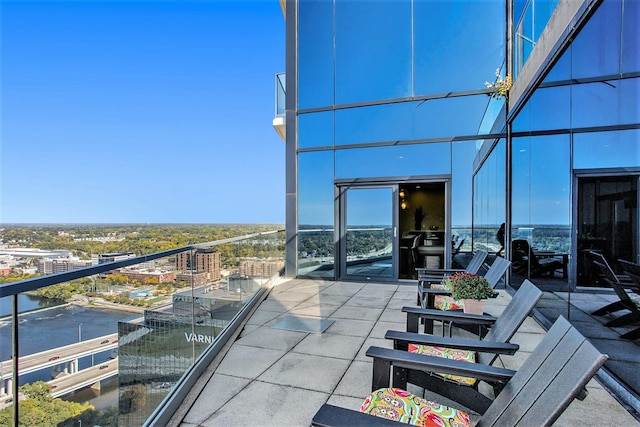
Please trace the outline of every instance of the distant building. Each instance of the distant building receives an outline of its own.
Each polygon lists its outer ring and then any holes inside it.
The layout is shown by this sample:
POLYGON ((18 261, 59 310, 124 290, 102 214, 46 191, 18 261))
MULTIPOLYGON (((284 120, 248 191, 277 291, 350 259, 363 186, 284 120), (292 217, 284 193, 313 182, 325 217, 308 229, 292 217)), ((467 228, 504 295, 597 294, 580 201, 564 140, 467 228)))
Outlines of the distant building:
POLYGON ((143 281, 146 279, 157 279, 159 283, 171 283, 175 281, 175 272, 173 271, 142 270, 131 270, 121 269, 117 273, 129 278, 133 280, 143 281))
POLYGON ((88 260, 71 259, 63 258, 57 258, 55 259, 43 259, 38 262, 37 273, 45 275, 59 273, 77 269, 87 267, 92 265, 92 262, 88 260))
POLYGON ((189 251, 180 253, 176 255, 176 269, 182 271, 194 271, 199 272, 203 271, 207 273, 207 279, 210 281, 215 281, 221 279, 221 258, 220 253, 216 252, 215 249, 198 249, 193 253, 189 251))
POLYGON ((98 264, 102 264, 112 262, 119 261, 135 257, 135 254, 131 252, 122 252, 118 253, 107 253, 98 255, 98 264))
MULTIPOLYGON (((242 307, 245 294, 223 290, 208 292, 203 289, 197 289, 192 296, 191 291, 173 295, 172 305, 165 310, 145 310, 144 317, 132 320, 118 322, 119 392, 121 398, 119 402, 121 412, 126 413, 128 409, 126 395, 127 390, 134 385, 142 384, 148 396, 165 396, 169 390, 193 364, 195 359, 210 345, 242 307)), ((142 425, 156 407, 148 404, 132 414, 128 414, 128 422, 142 425)))
POLYGON ((9 255, 18 258, 68 258, 73 256, 72 252, 68 250, 45 250, 30 248, 6 248, 4 249, 0 249, 0 255, 9 255))
POLYGON ((183 282, 187 285, 201 286, 210 282, 208 273, 204 271, 197 272, 179 272, 175 274, 175 280, 183 282))
POLYGON ((0 266, 0 276, 7 276, 10 274, 11 270, 11 268, 7 266, 0 266))
POLYGON ((239 274, 249 276, 271 276, 278 273, 279 270, 284 267, 284 260, 268 259, 260 259, 256 258, 254 259, 244 260, 239 263, 239 274))

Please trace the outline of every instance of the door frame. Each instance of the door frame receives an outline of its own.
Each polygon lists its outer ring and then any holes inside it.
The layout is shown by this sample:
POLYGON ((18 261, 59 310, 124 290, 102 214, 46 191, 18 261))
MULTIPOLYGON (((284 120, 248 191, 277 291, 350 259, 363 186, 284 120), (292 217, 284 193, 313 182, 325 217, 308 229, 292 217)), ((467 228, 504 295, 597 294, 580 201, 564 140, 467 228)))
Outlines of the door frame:
MULTIPOLYGON (((574 289, 577 287, 577 271, 578 249, 578 236, 579 226, 578 222, 579 180, 585 178, 629 177, 636 177, 637 183, 637 200, 640 201, 640 167, 632 167, 630 168, 614 168, 574 169, 572 176, 572 197, 571 201, 572 205, 571 212, 572 229, 571 238, 571 260, 576 260, 569 263, 569 286, 574 289)), ((636 225, 638 232, 636 238, 636 263, 640 262, 640 209, 637 208, 636 225)))
MULTIPOLYGON (((376 277, 375 281, 397 283, 403 281, 414 283, 414 280, 404 279, 399 279, 399 245, 400 241, 399 224, 399 189, 402 184, 444 183, 445 191, 445 242, 451 242, 451 175, 441 175, 412 176, 398 177, 383 177, 348 179, 335 179, 334 184, 334 237, 334 255, 335 279, 349 281, 366 280, 365 276, 346 275, 346 242, 344 238, 346 234, 346 211, 345 196, 346 190, 353 188, 371 189, 388 187, 392 187, 392 217, 393 239, 392 251, 393 271, 391 277, 376 277)), ((445 243, 445 268, 451 268, 451 245, 445 243)))

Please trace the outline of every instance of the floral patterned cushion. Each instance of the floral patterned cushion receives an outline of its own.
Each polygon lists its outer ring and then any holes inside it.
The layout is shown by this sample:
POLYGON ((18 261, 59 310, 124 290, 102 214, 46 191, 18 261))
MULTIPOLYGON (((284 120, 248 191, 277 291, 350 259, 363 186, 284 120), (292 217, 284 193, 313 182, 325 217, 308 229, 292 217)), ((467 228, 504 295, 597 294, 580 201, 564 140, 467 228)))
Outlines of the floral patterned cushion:
POLYGON ((465 412, 423 399, 404 390, 396 388, 385 388, 374 391, 367 397, 361 407, 360 412, 412 425, 427 427, 470 427, 469 415, 465 412))
MULTIPOLYGON (((434 300, 434 308, 441 310, 462 310, 463 308, 462 303, 453 299, 451 296, 435 295, 434 300)), ((434 284, 430 286, 433 289, 444 289, 444 286, 440 284, 434 284)))
MULTIPOLYGON (((472 351, 459 349, 455 349, 443 347, 422 345, 414 344, 410 343, 407 350, 412 353, 423 354, 438 357, 474 363, 476 362, 476 353, 472 351)), ((460 384, 472 386, 478 381, 474 378, 460 376, 449 374, 437 373, 437 375, 460 384)))
POLYGON ((463 306, 461 302, 453 299, 452 297, 443 295, 435 295, 434 300, 434 308, 441 310, 462 310, 463 306))

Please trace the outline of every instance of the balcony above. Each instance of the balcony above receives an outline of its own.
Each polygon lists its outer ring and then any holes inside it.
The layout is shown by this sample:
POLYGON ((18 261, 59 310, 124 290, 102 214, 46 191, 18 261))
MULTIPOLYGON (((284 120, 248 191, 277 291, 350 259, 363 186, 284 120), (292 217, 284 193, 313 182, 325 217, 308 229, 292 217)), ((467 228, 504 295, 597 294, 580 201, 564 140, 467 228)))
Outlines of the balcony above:
POLYGON ((275 130, 279 134, 284 142, 286 139, 285 106, 285 99, 286 93, 285 89, 286 85, 286 73, 276 74, 275 85, 275 117, 272 123, 275 130))

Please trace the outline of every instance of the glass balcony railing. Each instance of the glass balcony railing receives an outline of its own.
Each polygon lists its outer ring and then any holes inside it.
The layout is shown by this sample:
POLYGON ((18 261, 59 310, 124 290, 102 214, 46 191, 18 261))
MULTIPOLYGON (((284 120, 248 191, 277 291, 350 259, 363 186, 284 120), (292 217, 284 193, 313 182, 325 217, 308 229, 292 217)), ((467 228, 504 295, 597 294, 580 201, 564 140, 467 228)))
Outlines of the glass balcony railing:
POLYGON ((275 88, 276 86, 275 101, 276 99, 275 112, 276 116, 285 114, 285 107, 286 85, 286 73, 277 73, 276 76, 276 83, 275 88))
POLYGON ((72 418, 49 420, 52 425, 71 421, 87 425, 138 426, 155 423, 182 402, 198 375, 208 364, 284 267, 284 231, 278 230, 177 248, 142 256, 126 253, 104 255, 99 264, 0 285, 0 425, 19 425, 37 403, 31 399, 61 397, 71 409, 72 418))
POLYGON ((539 38, 556 8, 560 0, 530 0, 526 5, 520 16, 513 17, 517 23, 514 36, 514 78, 518 78, 517 77, 533 50, 539 38))

